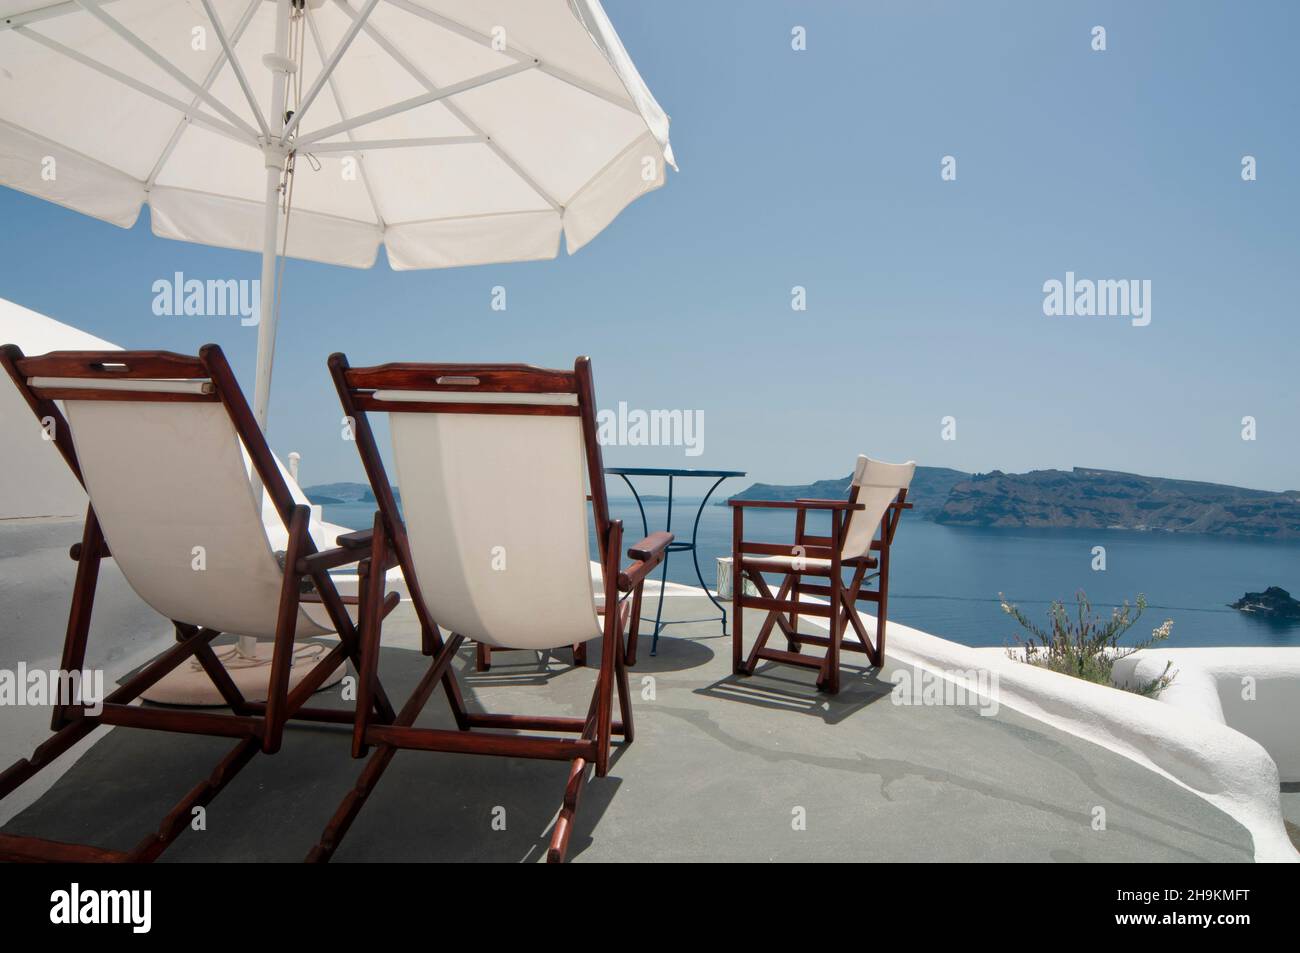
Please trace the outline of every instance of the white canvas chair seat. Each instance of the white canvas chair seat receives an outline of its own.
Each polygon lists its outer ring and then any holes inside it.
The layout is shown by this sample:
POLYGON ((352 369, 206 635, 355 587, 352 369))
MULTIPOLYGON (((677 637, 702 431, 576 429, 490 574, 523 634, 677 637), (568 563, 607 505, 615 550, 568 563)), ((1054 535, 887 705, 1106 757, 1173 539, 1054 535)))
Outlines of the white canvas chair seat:
MULTIPOLYGON (((157 402, 67 399, 64 404, 85 485, 112 554, 131 587, 148 604, 167 618, 236 635, 274 639, 283 575, 270 544, 242 455, 242 445, 224 407, 218 402, 157 402)), ((299 609, 297 635, 304 637, 333 632, 324 612, 299 609)), ((98 382, 140 392, 147 381, 98 382)), ((80 386, 66 378, 61 386, 80 386)))
MULTIPOLYGON (((585 449, 579 416, 391 412, 390 433, 414 568, 428 606, 440 625, 457 634, 497 648, 550 649, 584 642, 601 635, 589 566, 585 449)), ((376 400, 440 403, 515 404, 577 407, 577 395, 492 393, 474 394, 416 391, 378 391, 376 400)))

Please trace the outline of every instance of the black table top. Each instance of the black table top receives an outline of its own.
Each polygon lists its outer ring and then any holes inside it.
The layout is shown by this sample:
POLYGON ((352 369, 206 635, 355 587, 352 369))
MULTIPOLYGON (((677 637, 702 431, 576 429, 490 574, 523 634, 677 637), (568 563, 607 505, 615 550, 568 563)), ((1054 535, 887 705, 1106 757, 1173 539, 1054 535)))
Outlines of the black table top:
POLYGON ((605 473, 612 475, 629 476, 636 475, 655 476, 723 478, 728 477, 742 477, 746 475, 746 471, 722 470, 714 470, 682 468, 624 467, 605 467, 605 473))

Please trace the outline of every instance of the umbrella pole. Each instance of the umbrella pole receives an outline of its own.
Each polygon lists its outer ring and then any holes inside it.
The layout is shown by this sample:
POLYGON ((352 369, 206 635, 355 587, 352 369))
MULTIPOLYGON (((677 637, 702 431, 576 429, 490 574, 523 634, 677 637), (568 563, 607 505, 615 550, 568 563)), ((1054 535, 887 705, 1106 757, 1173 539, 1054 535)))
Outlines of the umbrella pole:
POLYGON ((263 242, 260 285, 260 308, 254 394, 254 414, 259 427, 266 433, 270 390, 278 317, 275 310, 276 248, 279 212, 279 189, 281 174, 281 158, 268 149, 266 153, 266 181, 263 242))
MULTIPOLYGON (((288 78, 289 24, 291 0, 276 0, 275 58, 270 65, 272 72, 271 108, 268 124, 273 140, 263 144, 265 171, 264 223, 260 287, 260 302, 253 410, 257 425, 266 433, 270 390, 278 320, 276 305, 276 272, 280 182, 287 152, 278 139, 284 127, 288 78)), ((244 659, 257 658, 256 638, 240 636, 237 653, 244 659)), ((257 509, 261 513, 263 488, 254 474, 257 509)))
POLYGON ((276 0, 275 51, 268 64, 272 71, 272 93, 268 125, 274 141, 263 143, 263 150, 266 172, 258 345, 254 394, 254 414, 259 427, 266 433, 269 398, 278 316, 275 309, 275 273, 279 207, 279 187, 287 151, 279 140, 285 125, 285 109, 289 74, 292 64, 289 58, 289 27, 291 0, 276 0))

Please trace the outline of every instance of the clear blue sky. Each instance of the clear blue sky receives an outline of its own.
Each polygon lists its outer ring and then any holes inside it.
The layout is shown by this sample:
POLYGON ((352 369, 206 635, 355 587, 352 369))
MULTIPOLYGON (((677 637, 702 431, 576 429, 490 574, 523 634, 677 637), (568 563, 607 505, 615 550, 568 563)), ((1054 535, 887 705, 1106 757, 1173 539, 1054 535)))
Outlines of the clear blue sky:
MULTIPOLYGON (((1293 2, 922 2, 605 0, 606 9, 649 85, 669 114, 681 173, 633 206, 579 255, 548 262, 422 272, 358 271, 291 261, 287 273, 270 427, 274 450, 303 452, 304 483, 363 478, 352 445, 339 440, 338 410, 323 361, 341 349, 356 363, 399 359, 523 361, 559 367, 590 353, 601 405, 703 410, 705 455, 687 459, 680 448, 607 448, 608 464, 742 468, 763 482, 801 482, 847 474, 857 453, 971 470, 1093 466, 1275 489, 1300 489, 1298 402, 1300 290, 1300 56, 1300 4, 1293 2), (1042 282, 1065 275, 1152 280, 1152 324, 1136 329, 1124 318, 1044 317, 1042 282), (1258 182, 1240 180, 1244 154, 1258 157, 1258 182), (791 286, 807 287, 808 311, 790 310, 791 286), (957 157, 957 181, 940 181, 941 156, 957 157), (492 286, 508 288, 509 310, 490 310, 492 286), (808 51, 790 50, 793 25, 807 27, 808 51), (1090 50, 1090 29, 1106 26, 1108 51, 1090 50), (1240 440, 1242 416, 1258 418, 1258 440, 1240 440), (941 441, 941 417, 957 418, 957 440, 941 441)), ((156 317, 151 283, 178 270, 194 278, 257 277, 257 256, 154 239, 145 216, 128 232, 0 188, 0 295, 126 346, 192 351, 208 340, 223 345, 250 393, 256 334, 230 318, 156 317)))

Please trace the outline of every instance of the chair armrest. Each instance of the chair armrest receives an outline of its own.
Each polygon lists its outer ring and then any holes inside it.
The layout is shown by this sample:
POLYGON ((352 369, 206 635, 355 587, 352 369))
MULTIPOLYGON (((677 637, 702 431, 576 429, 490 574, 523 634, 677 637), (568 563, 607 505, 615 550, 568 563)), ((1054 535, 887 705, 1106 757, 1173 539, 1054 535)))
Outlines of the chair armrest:
POLYGON ((663 552, 673 540, 674 536, 671 532, 663 531, 658 531, 648 536, 628 549, 627 556, 632 559, 643 561, 653 559, 663 552))
POLYGON ((366 553, 357 550, 340 547, 336 547, 299 558, 294 568, 299 574, 307 575, 320 571, 324 571, 357 562, 366 557, 366 553))
POLYGON ((634 561, 618 575, 617 584, 620 591, 629 592, 641 585, 646 577, 661 563, 669 545, 674 539, 674 534, 664 531, 657 531, 628 549, 628 556, 634 561))
MULTIPOLYGON (((72 561, 80 561, 82 555, 83 547, 81 542, 76 542, 70 547, 69 556, 72 561)), ((100 550, 99 555, 104 558, 111 558, 111 554, 105 540, 100 545, 100 550)))
POLYGON ((309 574, 315 571, 327 570, 357 562, 367 557, 373 541, 373 528, 337 535, 336 546, 299 559, 296 568, 301 574, 309 574))
POLYGON ((804 510, 832 510, 849 511, 865 509, 865 504, 855 503, 844 500, 807 500, 775 501, 731 499, 727 501, 729 506, 737 508, 770 508, 804 510))
POLYGON ((372 543, 373 529, 368 529, 339 535, 336 539, 336 546, 345 549, 369 549, 372 543))

